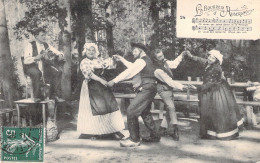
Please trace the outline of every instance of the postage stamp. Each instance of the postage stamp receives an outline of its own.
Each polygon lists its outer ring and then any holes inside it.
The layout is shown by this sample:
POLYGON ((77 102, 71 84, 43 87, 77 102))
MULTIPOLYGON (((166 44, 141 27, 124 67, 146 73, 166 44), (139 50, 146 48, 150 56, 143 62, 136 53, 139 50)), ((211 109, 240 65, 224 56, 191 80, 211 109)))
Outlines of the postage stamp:
POLYGON ((4 161, 16 161, 37 162, 43 162, 44 150, 44 129, 42 128, 22 128, 6 127, 2 127, 2 139, 1 160, 4 161))

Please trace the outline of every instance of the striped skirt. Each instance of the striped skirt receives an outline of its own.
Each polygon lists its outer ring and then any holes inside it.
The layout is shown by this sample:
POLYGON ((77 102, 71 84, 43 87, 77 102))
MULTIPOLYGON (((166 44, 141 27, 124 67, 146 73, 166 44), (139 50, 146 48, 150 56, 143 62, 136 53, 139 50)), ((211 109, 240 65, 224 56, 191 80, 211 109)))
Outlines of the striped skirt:
POLYGON ((82 134, 99 135, 108 134, 120 131, 124 129, 125 128, 123 118, 121 114, 120 110, 115 111, 111 113, 109 113, 102 115, 93 115, 90 104, 88 85, 87 81, 83 81, 81 91, 79 106, 77 129, 78 134, 82 134))

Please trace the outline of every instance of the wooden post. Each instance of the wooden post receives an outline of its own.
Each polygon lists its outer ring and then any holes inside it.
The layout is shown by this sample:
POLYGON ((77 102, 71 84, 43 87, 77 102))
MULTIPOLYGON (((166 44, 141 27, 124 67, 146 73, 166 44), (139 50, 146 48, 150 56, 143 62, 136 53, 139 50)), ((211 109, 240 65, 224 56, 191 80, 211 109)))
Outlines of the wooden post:
POLYGON ((253 126, 257 125, 256 118, 256 117, 253 111, 253 106, 246 106, 247 118, 247 122, 249 126, 253 126))
POLYGON ((20 127, 20 111, 19 104, 16 104, 17 112, 17 120, 18 118, 17 126, 20 127))
POLYGON ((159 115, 159 119, 163 119, 164 115, 163 116, 164 106, 164 102, 160 100, 159 103, 159 108, 160 110, 159 115))
POLYGON ((45 104, 46 106, 45 102, 43 105, 42 103, 42 108, 43 122, 43 126, 45 141, 46 144, 47 142, 47 134, 46 121, 46 112, 45 107, 46 109, 45 104))
MULTIPOLYGON (((188 117, 189 117, 189 113, 190 105, 189 101, 190 99, 190 89, 188 86, 187 93, 187 110, 185 112, 185 116, 188 117)), ((191 81, 191 77, 189 75, 188 77, 188 81, 190 82, 191 81)))

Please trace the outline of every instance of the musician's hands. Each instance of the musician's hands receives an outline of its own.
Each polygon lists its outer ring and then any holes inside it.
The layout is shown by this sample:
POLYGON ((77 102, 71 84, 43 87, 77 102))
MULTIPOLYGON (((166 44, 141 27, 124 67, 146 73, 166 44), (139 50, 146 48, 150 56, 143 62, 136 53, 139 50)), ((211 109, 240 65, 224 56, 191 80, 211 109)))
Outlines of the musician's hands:
POLYGON ((41 60, 43 56, 42 53, 40 54, 35 57, 34 58, 35 63, 36 62, 41 60))
POLYGON ((57 54, 58 58, 58 60, 61 60, 59 61, 64 60, 65 60, 64 56, 61 52, 60 54, 57 54))
POLYGON ((115 83, 112 79, 111 81, 109 81, 107 85, 110 87, 113 87, 115 83))

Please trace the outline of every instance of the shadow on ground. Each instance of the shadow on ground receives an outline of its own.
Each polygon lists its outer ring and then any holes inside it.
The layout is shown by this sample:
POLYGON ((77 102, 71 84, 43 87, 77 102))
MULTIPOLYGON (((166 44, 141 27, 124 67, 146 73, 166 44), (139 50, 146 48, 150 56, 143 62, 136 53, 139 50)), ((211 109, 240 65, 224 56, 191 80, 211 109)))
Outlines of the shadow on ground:
MULTIPOLYGON (((260 127, 256 127, 251 129, 245 129, 240 135, 239 139, 229 141, 211 140, 202 140, 198 138, 199 126, 196 118, 185 118, 180 114, 179 117, 180 141, 174 141, 169 137, 163 137, 159 143, 144 143, 140 146, 135 148, 123 148, 119 146, 119 142, 115 140, 104 139, 94 140, 84 136, 79 139, 79 136, 76 131, 76 118, 71 121, 63 120, 58 122, 59 128, 61 131, 59 140, 47 144, 45 148, 45 162, 93 162, 193 162, 248 162, 256 162, 260 160, 260 127)), ((148 132, 140 119, 140 131, 142 136, 147 136, 148 132)), ((126 129, 122 132, 126 135, 130 134, 126 129)), ((156 121, 157 125, 159 125, 160 121, 156 121)))

